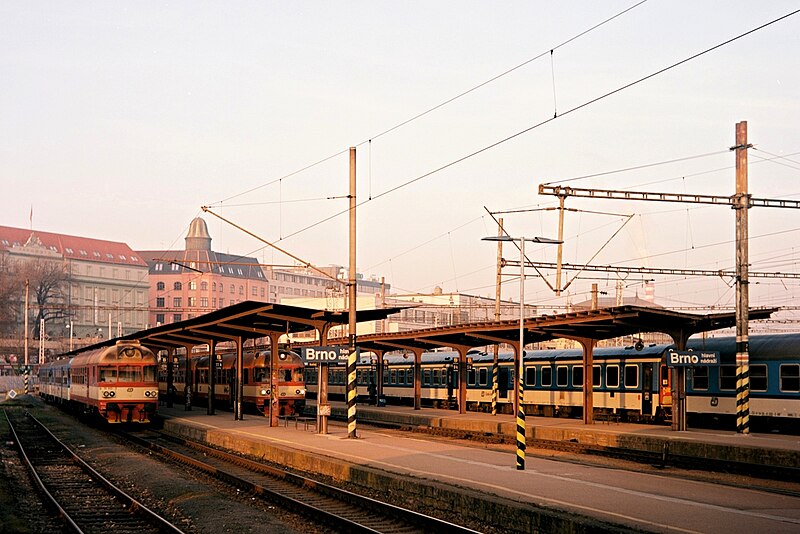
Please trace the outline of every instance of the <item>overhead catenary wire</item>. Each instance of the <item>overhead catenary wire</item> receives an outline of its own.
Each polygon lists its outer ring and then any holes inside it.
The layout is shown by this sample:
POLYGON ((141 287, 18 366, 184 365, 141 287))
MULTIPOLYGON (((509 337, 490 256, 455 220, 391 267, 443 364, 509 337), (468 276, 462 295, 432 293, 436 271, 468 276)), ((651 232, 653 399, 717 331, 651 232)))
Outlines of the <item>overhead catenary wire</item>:
MULTIPOLYGON (((560 48, 565 46, 616 19, 647 2, 647 0, 641 0, 635 4, 578 33, 557 45, 506 70, 454 96, 376 134, 363 141, 350 146, 360 147, 367 143, 371 145, 372 141, 384 136, 441 108, 465 96, 510 74, 560 48)), ((275 184, 280 181, 297 175, 348 152, 350 147, 318 160, 299 169, 260 185, 213 203, 209 203, 208 207, 220 207, 217 205, 275 184)))
MULTIPOLYGON (((497 147, 552 122, 603 100, 709 53, 783 20, 800 12, 798 9, 717 44, 653 72, 573 107, 555 117, 548 118, 483 147, 458 158, 425 173, 384 191, 365 201, 358 203, 357 207, 388 195, 481 154, 497 147)), ((310 224, 285 237, 291 237, 313 228, 349 212, 348 208, 310 224)))

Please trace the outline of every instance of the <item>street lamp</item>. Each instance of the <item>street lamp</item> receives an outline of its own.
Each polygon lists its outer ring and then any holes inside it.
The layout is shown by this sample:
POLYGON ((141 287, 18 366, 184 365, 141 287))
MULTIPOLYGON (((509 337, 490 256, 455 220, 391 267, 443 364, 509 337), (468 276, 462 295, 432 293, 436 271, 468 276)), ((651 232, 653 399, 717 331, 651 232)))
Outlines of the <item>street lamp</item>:
POLYGON ((70 331, 69 346, 69 352, 73 352, 73 344, 74 326, 73 321, 71 318, 67 327, 70 331))
POLYGON ((548 244, 561 244, 562 241, 548 238, 536 237, 531 238, 519 237, 515 238, 507 235, 493 236, 481 238, 485 241, 506 242, 518 242, 520 251, 520 305, 519 328, 519 363, 517 373, 517 402, 518 406, 517 413, 517 455, 516 466, 517 470, 525 470, 526 429, 523 402, 524 342, 524 287, 525 275, 524 271, 525 255, 525 241, 530 242, 548 244))

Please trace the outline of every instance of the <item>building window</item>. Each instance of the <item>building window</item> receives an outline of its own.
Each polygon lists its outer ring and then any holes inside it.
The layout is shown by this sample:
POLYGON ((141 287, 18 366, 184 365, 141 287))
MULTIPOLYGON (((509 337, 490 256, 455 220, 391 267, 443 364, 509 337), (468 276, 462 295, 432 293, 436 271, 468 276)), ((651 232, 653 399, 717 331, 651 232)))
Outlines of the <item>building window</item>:
POLYGON ((212 285, 212 292, 216 292, 216 282, 213 282, 212 285))
POLYGON ((180 308, 182 305, 182 297, 173 297, 173 307, 178 308, 180 308))
POLYGON ((173 285, 174 290, 182 290, 182 283, 180 282, 175 282, 173 285))
POLYGON ((262 287, 260 291, 260 296, 263 298, 265 295, 265 288, 262 287))
POLYGON ((172 263, 171 266, 171 270, 174 271, 179 271, 180 267, 177 263, 172 263))
POLYGON ((155 271, 162 271, 163 269, 163 264, 161 263, 157 263, 154 268, 155 271))
POLYGON ((173 314, 173 322, 178 322, 182 320, 182 314, 173 314))
POLYGON ((244 295, 244 287, 240 285, 239 288, 239 295, 244 295))
POLYGON ((164 324, 165 316, 165 314, 156 314, 156 322, 159 324, 164 324))
POLYGON ((165 301, 164 297, 157 297, 156 302, 156 307, 158 307, 160 308, 165 306, 165 301))
POLYGON ((232 284, 230 286, 230 292, 231 294, 235 294, 235 286, 236 285, 232 284))
POLYGON ((188 300, 188 306, 191 307, 196 307, 196 299, 197 298, 189 296, 187 300, 188 300))
POLYGON ((200 300, 200 306, 203 308, 207 308, 208 306, 208 297, 201 297, 200 300))
POLYGON ((196 290, 197 288, 196 282, 194 281, 190 281, 188 285, 189 285, 189 290, 196 290))
POLYGON ((224 307, 225 306, 224 301, 224 299, 222 298, 219 299, 219 304, 220 308, 224 307))
POLYGON ((200 286, 202 291, 207 291, 208 289, 208 283, 207 281, 203 281, 202 283, 201 281, 201 286, 200 286))
POLYGON ((156 285, 156 289, 159 291, 163 291, 165 289, 165 285, 164 282, 158 282, 156 285))

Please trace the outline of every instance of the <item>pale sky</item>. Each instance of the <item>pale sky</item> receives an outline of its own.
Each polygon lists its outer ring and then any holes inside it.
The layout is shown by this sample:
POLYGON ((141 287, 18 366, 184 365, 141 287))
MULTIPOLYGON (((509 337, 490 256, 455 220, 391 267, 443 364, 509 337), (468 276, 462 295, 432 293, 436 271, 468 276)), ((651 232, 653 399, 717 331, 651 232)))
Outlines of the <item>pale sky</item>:
MULTIPOLYGON (((579 2, 369 2, 2 2, 0 8, 0 224, 27 228, 32 205, 34 229, 124 242, 136 250, 183 248, 187 226, 204 205, 258 235, 317 265, 348 264, 347 216, 316 224, 347 208, 348 184, 348 146, 358 148, 358 265, 361 273, 384 278, 400 293, 442 290, 494 296, 495 245, 479 241, 497 230, 488 212, 555 207, 555 198, 536 194, 540 182, 580 187, 726 195, 734 193, 734 130, 736 121, 749 121, 750 190, 754 197, 800 199, 800 13, 585 107, 572 109, 798 9, 799 2, 648 1, 578 38, 582 32, 635 5, 637 1, 579 2), (394 127, 541 54, 520 68, 388 133, 394 127), (706 154, 700 158, 567 182, 573 178, 706 154), (459 160, 554 117, 564 115, 467 159, 459 160)), ((565 262, 691 269, 734 269, 734 214, 728 207, 568 199, 565 232, 565 262)), ((799 272, 800 211, 754 208, 749 213, 751 271, 799 272)), ((655 277, 657 302, 668 307, 734 306, 730 279, 655 277)), ((617 274, 575 280, 559 298, 532 272, 526 283, 526 300, 546 310, 588 298, 592 281, 613 296, 617 274)), ((206 214, 215 250, 255 256, 270 264, 291 262, 240 231, 206 214)), ((503 214, 511 235, 556 237, 558 226, 555 210, 503 214)), ((792 306, 800 280, 752 280, 751 305, 792 306)), ((555 262, 555 246, 527 246, 530 260, 555 262)), ((628 276, 626 294, 643 293, 641 277, 628 276)), ((519 298, 516 280, 503 289, 504 298, 519 298)), ((507 248, 505 256, 518 260, 518 251, 507 248)))

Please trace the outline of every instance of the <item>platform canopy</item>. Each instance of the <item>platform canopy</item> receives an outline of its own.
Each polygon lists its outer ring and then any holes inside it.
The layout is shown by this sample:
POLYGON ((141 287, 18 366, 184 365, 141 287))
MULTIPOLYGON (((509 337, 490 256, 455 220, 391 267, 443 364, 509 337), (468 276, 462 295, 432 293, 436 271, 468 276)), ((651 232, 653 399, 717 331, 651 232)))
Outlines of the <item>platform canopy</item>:
MULTIPOLYGON (((138 340, 153 350, 170 349, 213 342, 231 341, 239 338, 243 340, 270 336, 276 334, 288 334, 312 330, 322 330, 332 326, 349 324, 349 311, 321 310, 292 306, 251 301, 245 301, 189 319, 143 330, 95 344, 80 350, 81 351, 112 345, 119 340, 138 340)), ((383 309, 358 310, 356 316, 357 323, 384 319, 390 315, 398 312, 404 308, 385 308, 383 309)))
MULTIPOLYGON (((697 333, 735 326, 736 318, 734 312, 699 315, 672 311, 661 308, 634 306, 621 306, 601 309, 524 318, 524 343, 526 344, 559 338, 600 340, 649 332, 661 332, 674 336, 690 336, 697 333)), ((407 349, 419 349, 428 350, 441 347, 475 347, 499 343, 519 343, 520 320, 503 320, 424 329, 395 333, 358 336, 357 345, 363 350, 387 351, 407 349)), ((750 320, 766 319, 779 308, 754 308, 749 311, 750 320)), ((330 340, 331 345, 342 340, 330 340)))

